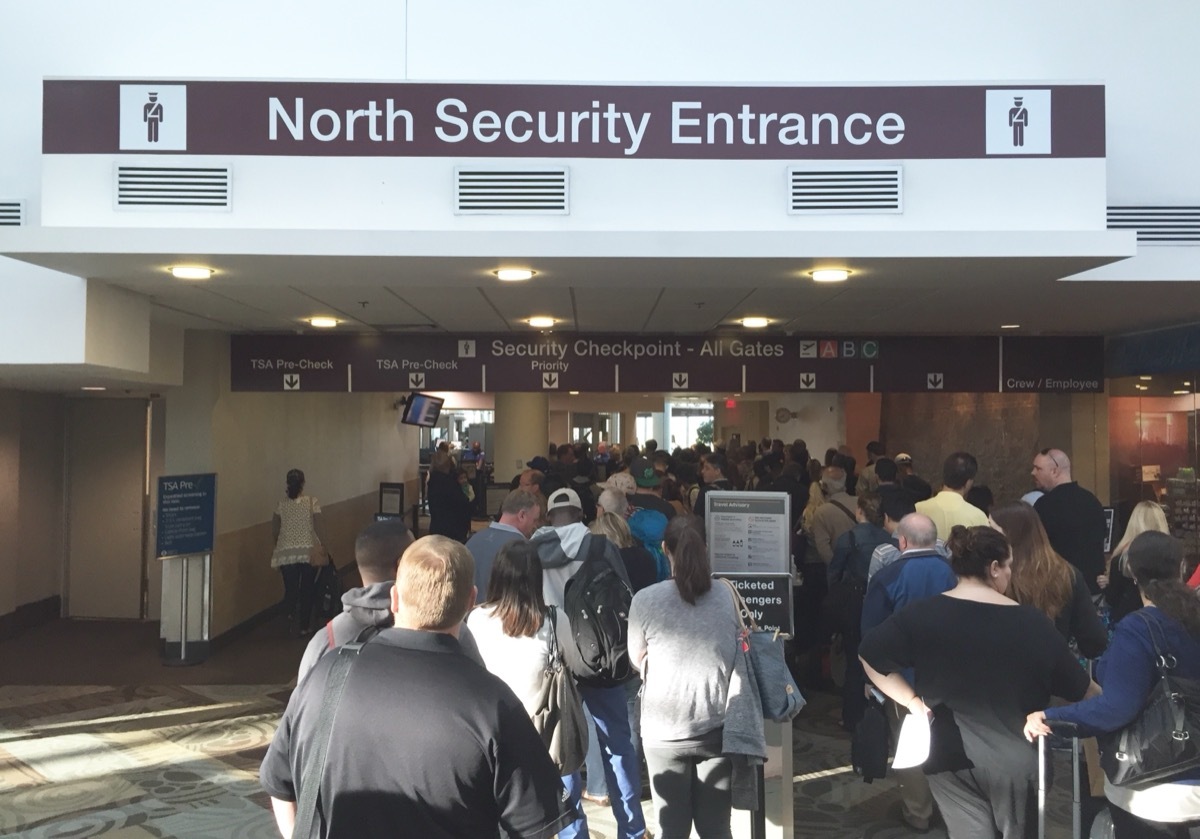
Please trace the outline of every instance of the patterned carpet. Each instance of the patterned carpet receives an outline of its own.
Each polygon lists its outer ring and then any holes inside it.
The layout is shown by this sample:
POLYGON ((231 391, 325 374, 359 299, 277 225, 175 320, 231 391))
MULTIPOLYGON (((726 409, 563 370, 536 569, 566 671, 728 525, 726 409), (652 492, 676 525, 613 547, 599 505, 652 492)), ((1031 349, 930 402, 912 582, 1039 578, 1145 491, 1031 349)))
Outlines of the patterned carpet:
MULTIPOLYGON (((271 839, 277 836, 267 798, 257 784, 257 769, 291 689, 284 685, 129 686, 0 686, 0 836, 43 837, 111 837, 117 839, 271 839)), ((838 727, 835 698, 816 693, 795 726, 795 837, 891 839, 913 835, 898 821, 898 797, 893 783, 885 780, 867 786, 846 770, 848 739, 838 727)), ((1061 792, 1052 796, 1050 837, 1069 836, 1069 802, 1061 792)), ((593 838, 614 839, 611 815, 588 804, 593 838)), ((749 835, 735 820, 736 836, 749 835)), ((945 837, 936 828, 929 837, 945 837)))
POLYGON ((34 838, 103 836, 124 839, 150 837, 266 839, 277 837, 267 798, 258 786, 257 769, 291 690, 276 686, 203 686, 79 687, 0 687, 0 834, 34 838))

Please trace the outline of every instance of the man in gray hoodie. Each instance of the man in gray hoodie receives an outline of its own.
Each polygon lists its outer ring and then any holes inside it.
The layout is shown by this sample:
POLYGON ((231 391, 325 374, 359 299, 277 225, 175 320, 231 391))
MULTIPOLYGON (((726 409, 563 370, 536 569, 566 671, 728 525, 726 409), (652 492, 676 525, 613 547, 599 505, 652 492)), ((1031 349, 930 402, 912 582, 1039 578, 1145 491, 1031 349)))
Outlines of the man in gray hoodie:
MULTIPOLYGON (((298 670, 297 685, 326 652, 353 641, 368 627, 383 629, 393 626, 394 616, 391 609, 391 592, 394 585, 400 558, 415 539, 401 519, 390 519, 371 523, 361 531, 355 542, 355 560, 364 586, 351 589, 342 595, 344 611, 318 630, 308 643, 298 670)), ((460 629, 459 642, 465 654, 482 666, 478 648, 464 622, 460 629)))
MULTIPOLYGON (((599 687, 580 684, 580 692, 585 705, 595 721, 599 744, 604 754, 606 780, 610 791, 617 790, 619 794, 610 796, 619 839, 642 839, 647 833, 641 802, 641 781, 639 759, 633 744, 625 686, 599 687)), ((546 604, 562 608, 566 584, 582 565, 594 538, 605 541, 605 558, 628 584, 628 576, 616 546, 600 535, 591 533, 583 522, 583 507, 578 494, 572 489, 558 489, 547 497, 547 527, 538 528, 531 540, 542 564, 544 597, 546 604)))

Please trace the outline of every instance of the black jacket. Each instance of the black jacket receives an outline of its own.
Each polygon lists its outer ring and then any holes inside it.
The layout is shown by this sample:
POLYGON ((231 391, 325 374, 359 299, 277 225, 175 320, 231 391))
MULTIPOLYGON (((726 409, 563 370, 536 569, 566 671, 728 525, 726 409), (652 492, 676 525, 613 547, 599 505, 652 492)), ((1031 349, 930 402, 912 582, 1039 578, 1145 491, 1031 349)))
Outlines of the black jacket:
POLYGON ((429 476, 427 488, 427 499, 430 518, 429 533, 447 536, 462 542, 466 541, 470 529, 471 515, 471 503, 454 475, 432 470, 429 476))

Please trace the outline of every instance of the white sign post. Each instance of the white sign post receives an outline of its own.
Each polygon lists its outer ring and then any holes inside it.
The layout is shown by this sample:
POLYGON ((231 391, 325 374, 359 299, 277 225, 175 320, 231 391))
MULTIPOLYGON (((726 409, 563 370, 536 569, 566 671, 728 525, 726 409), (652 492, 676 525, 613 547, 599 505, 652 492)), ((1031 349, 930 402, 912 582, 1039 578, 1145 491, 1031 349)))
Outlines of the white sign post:
MULTIPOLYGON (((764 628, 769 625, 790 636, 792 619, 791 584, 791 522, 790 497, 787 493, 714 491, 705 494, 705 515, 710 565, 715 576, 729 579, 739 590, 751 610, 766 619, 756 621, 764 628)), ((750 813, 746 822, 735 818, 738 839, 794 839, 792 722, 776 723, 768 720, 764 722, 767 745, 767 761, 763 771, 764 808, 750 813)))

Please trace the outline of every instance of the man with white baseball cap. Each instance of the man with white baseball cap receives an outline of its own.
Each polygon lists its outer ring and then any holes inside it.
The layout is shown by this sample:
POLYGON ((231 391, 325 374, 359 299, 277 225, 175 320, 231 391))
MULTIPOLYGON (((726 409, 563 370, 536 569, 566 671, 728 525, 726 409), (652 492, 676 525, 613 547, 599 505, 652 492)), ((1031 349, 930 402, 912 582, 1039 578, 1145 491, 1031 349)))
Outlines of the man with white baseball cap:
MULTIPOLYGON (((646 827, 641 805, 641 776, 638 754, 633 746, 625 686, 602 687, 580 684, 580 692, 585 705, 596 722, 597 739, 613 775, 609 780, 612 810, 620 839, 640 839, 645 835, 646 827)), ((617 547, 603 536, 591 533, 583 522, 583 509, 579 496, 573 489, 563 488, 551 492, 547 499, 547 526, 537 529, 531 540, 541 562, 543 573, 543 593, 546 604, 562 608, 566 583, 578 571, 596 539, 604 541, 604 558, 628 584, 628 575, 617 547)), ((568 789, 575 800, 579 791, 568 789)))

